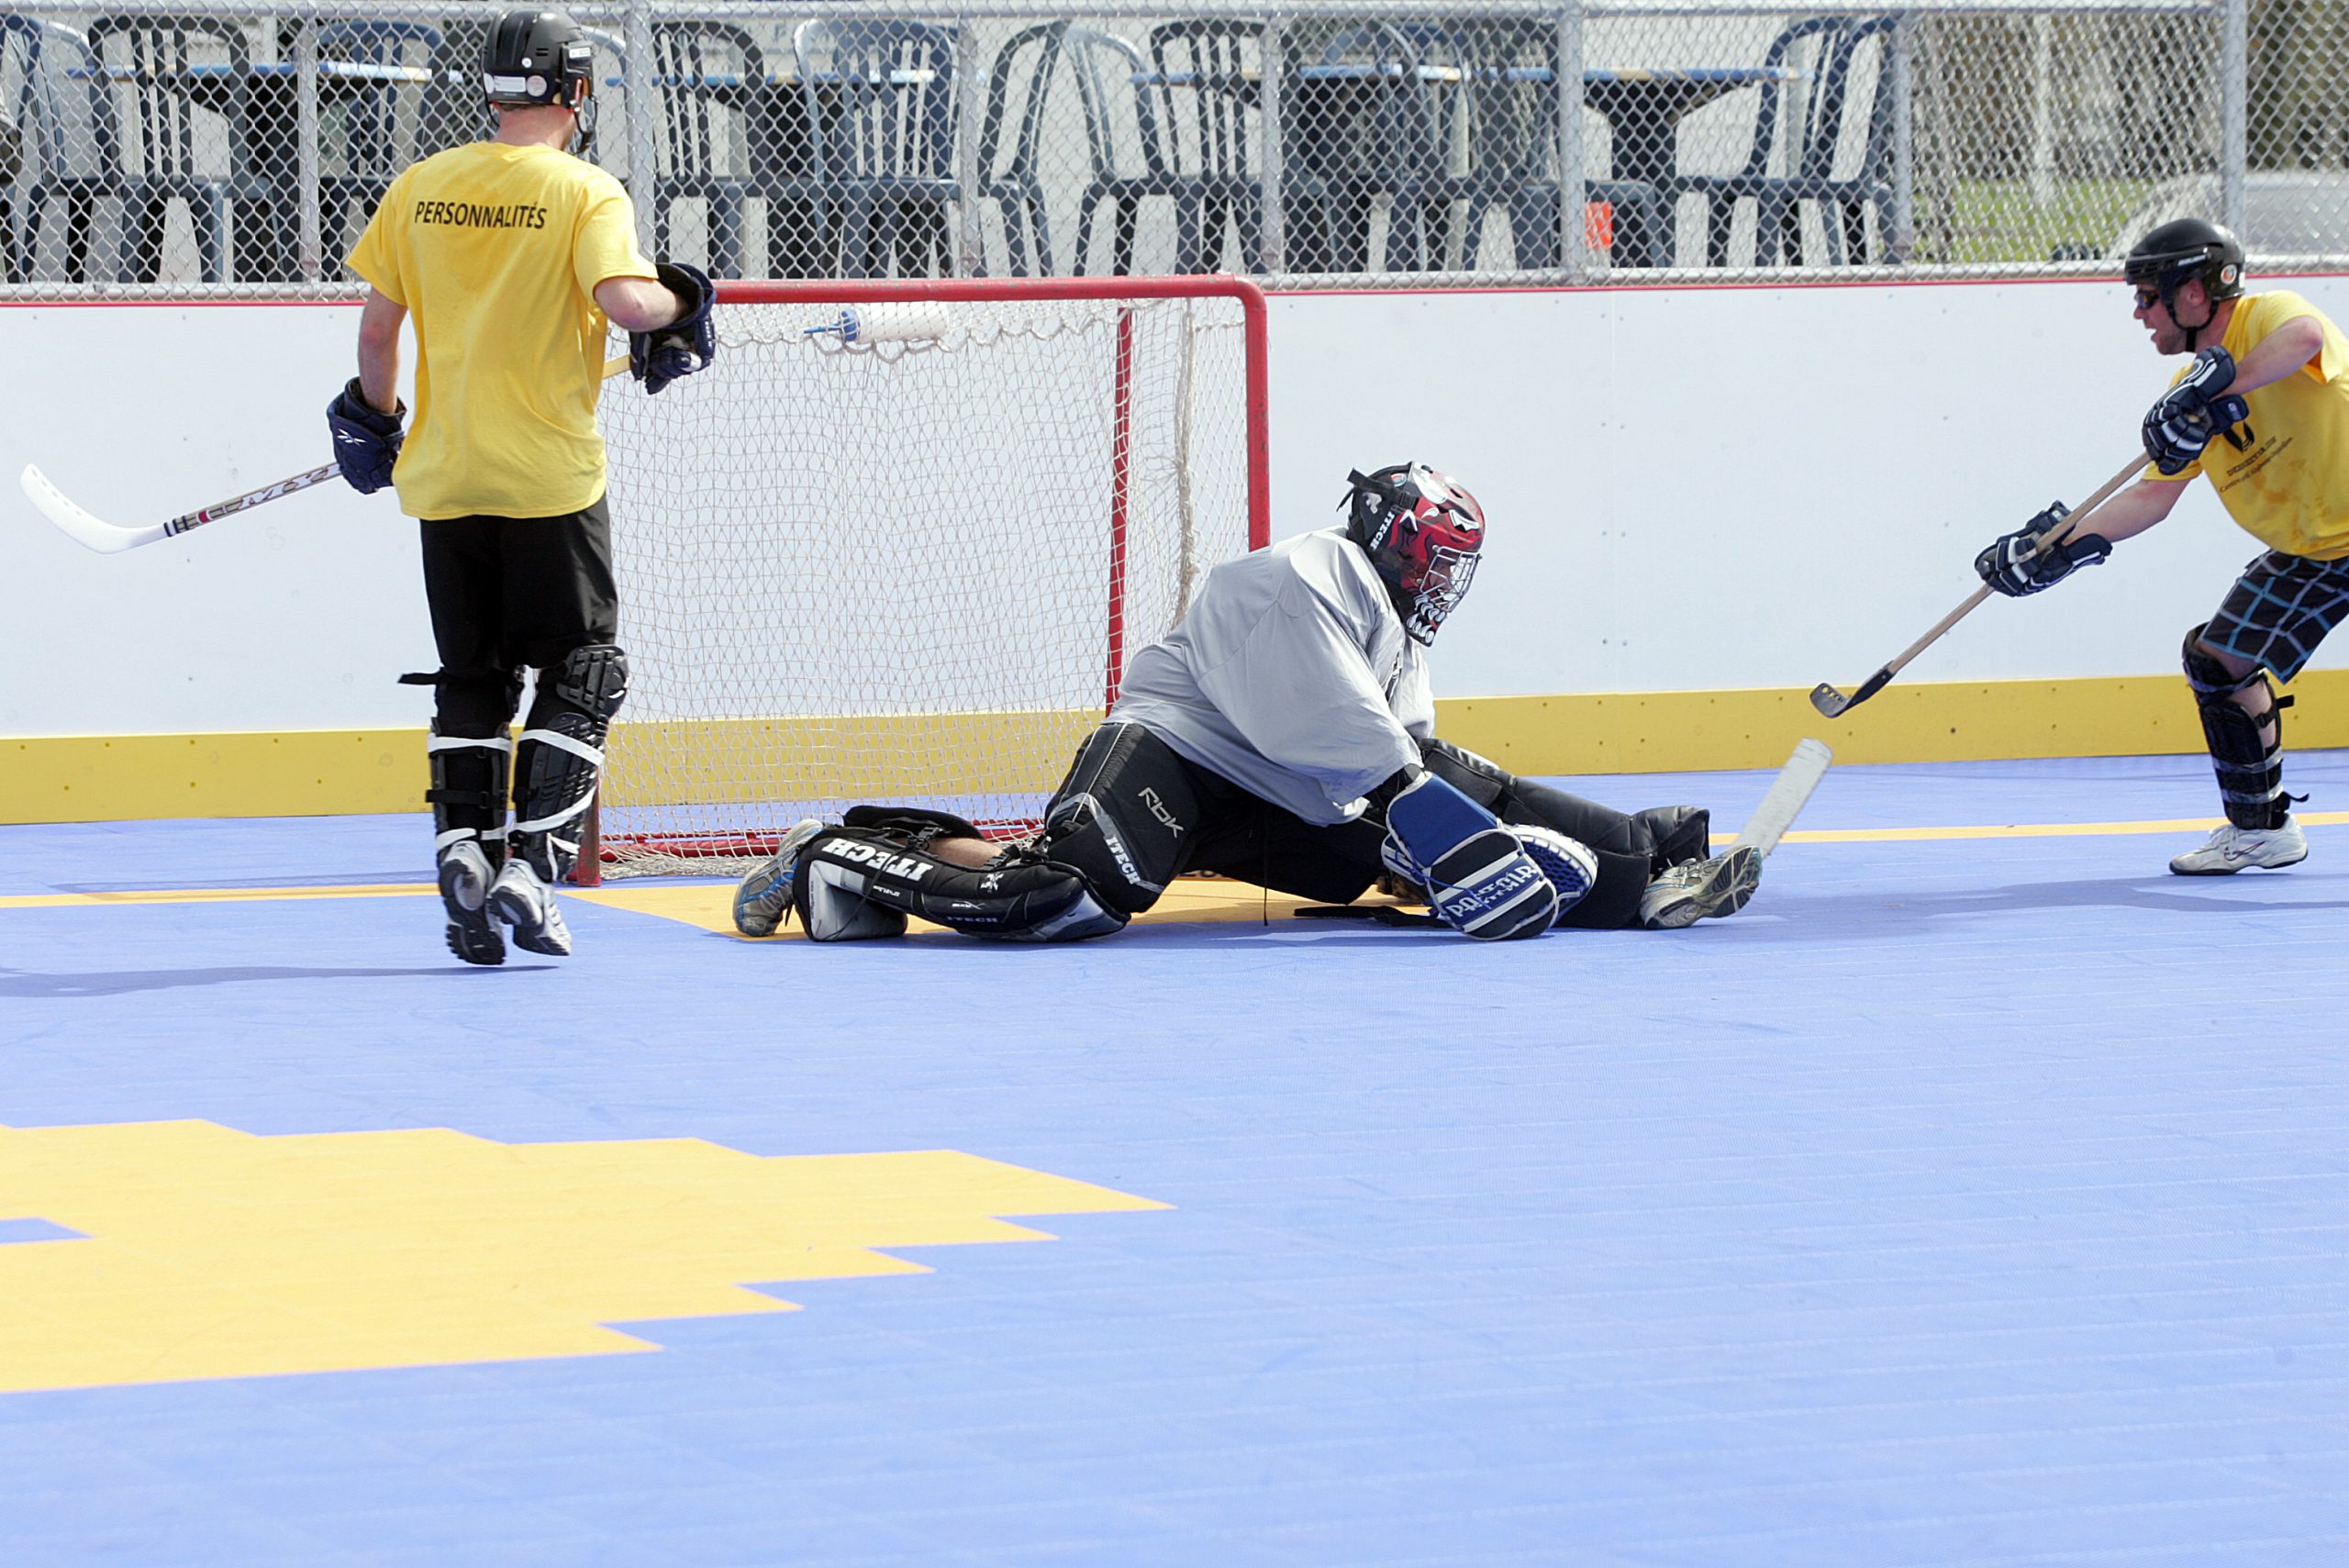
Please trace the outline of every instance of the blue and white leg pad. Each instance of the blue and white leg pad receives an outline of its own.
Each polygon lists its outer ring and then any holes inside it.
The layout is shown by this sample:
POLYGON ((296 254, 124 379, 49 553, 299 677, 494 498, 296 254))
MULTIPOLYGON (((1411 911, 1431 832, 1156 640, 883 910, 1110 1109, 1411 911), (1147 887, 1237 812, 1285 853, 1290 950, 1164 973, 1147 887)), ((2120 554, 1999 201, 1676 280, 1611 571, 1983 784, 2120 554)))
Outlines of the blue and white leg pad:
MULTIPOLYGON (((1549 873, 1518 836, 1454 786, 1432 773, 1421 773, 1393 798, 1386 809, 1388 841, 1381 855, 1392 870, 1398 860, 1410 867, 1409 879, 1428 890, 1431 909, 1444 923, 1476 940, 1491 940, 1536 936, 1548 929, 1557 916, 1561 899, 1549 873)), ((1576 862, 1552 848, 1563 873, 1576 862)), ((1586 892, 1596 873, 1594 862, 1589 872, 1578 873, 1586 892)))

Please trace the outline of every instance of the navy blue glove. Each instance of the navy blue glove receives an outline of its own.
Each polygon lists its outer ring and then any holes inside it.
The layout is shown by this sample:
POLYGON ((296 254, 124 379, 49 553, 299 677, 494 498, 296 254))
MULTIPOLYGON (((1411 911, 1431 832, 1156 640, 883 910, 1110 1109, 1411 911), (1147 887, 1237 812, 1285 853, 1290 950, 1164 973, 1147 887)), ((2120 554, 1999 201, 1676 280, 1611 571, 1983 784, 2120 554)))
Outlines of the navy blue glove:
POLYGON ((676 380, 707 368, 714 360, 717 349, 712 309, 716 295, 709 276, 697 267, 663 261, 656 264, 659 281, 677 296, 685 308, 674 322, 651 331, 629 334, 631 372, 650 394, 657 394, 676 380))
POLYGON ((327 412, 337 464, 347 482, 361 494, 371 494, 390 485, 403 439, 402 421, 407 410, 403 403, 387 415, 373 407, 364 397, 360 380, 354 377, 329 405, 327 412))
POLYGON ((2165 393, 2146 415, 2143 424, 2143 447, 2160 473, 2168 475, 2178 473, 2198 459, 2210 441, 2247 419, 2247 403, 2242 395, 2220 395, 2236 376, 2236 364, 2224 348, 2213 347, 2200 350, 2186 376, 2165 393))
POLYGON ((2053 585, 2079 566, 2100 563, 2111 554, 2111 543, 2100 534, 2081 534, 2042 550, 2043 540, 2064 527, 2070 512, 2063 503, 2056 501, 2020 529, 2001 536, 1978 554, 1974 564, 1978 575, 1995 591, 2009 596, 2025 596, 2053 585))
POLYGON ((1382 850, 1382 862, 1427 891, 1431 911, 1447 925, 1473 938, 1486 940, 1532 937, 1548 929, 1561 907, 1558 889, 1516 834, 1452 784, 1431 773, 1421 773, 1386 803, 1387 837, 1382 850))

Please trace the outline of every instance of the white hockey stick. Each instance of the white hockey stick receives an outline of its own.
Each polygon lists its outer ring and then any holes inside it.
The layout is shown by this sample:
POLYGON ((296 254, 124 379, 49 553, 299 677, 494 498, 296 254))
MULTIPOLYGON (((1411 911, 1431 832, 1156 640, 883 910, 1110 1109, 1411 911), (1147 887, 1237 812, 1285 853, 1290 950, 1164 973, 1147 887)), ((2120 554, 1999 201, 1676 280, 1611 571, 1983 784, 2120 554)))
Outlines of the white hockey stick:
MULTIPOLYGON (((68 497, 34 465, 28 465, 19 478, 23 492, 49 521, 86 548, 100 553, 117 553, 180 535, 209 523, 284 497, 339 476, 339 466, 330 462, 161 523, 139 527, 125 527, 102 520, 68 497)), ((629 369, 628 356, 609 357, 602 373, 607 379, 629 369)))
POLYGON ((1816 739, 1800 740, 1788 760, 1731 848, 1753 847, 1764 859, 1771 853, 1818 785, 1833 758, 1830 748, 1816 739))

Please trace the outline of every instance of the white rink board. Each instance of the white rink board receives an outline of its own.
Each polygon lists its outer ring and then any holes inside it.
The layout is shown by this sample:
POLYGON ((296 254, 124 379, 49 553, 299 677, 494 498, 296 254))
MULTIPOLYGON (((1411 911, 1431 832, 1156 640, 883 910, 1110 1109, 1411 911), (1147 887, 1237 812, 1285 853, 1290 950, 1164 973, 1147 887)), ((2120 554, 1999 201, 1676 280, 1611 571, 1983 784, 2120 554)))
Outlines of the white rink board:
MULTIPOLYGON (((2054 497, 2077 502, 2132 450, 2139 417, 2176 364, 2153 355, 2118 282, 1287 295, 1272 302, 1275 533, 1332 523, 1346 469, 1414 458, 1452 469, 1484 499, 1495 530, 1474 595, 1434 651, 1439 692, 1449 696, 1808 686, 1861 679, 1968 594, 1972 552, 2054 497)), ((434 665, 410 523, 391 500, 327 486, 128 555, 98 557, 58 533, 18 498, 14 476, 28 462, 110 522, 154 522, 325 461, 324 406, 352 368, 353 306, 0 306, 10 374, 0 388, 0 555, 12 678, 0 685, 0 735, 113 734, 422 726, 430 695, 395 677, 434 665)), ((2199 484, 2167 523, 2045 597, 1986 606, 1906 673, 1919 682, 2167 673, 2184 628, 2206 617, 2255 546, 2199 484)), ((2349 321, 2349 277, 2280 280, 2349 321)), ((2346 640, 2320 653, 2318 667, 2349 665, 2346 640)))

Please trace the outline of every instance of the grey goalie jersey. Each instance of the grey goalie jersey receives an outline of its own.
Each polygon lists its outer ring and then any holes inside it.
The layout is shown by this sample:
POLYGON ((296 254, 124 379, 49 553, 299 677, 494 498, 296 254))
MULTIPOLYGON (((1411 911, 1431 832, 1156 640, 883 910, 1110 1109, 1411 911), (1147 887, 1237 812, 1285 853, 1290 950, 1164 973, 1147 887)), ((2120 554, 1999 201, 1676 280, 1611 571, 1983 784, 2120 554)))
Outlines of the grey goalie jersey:
POLYGON ((1433 734, 1434 708, 1422 648, 1409 638, 1369 561, 1341 527, 1294 537, 1213 568, 1188 613, 1172 633, 1134 655, 1111 718, 1143 726, 1187 760, 1311 823, 1335 825, 1360 814, 1365 792, 1401 768, 1420 763, 1419 741, 1433 734))

